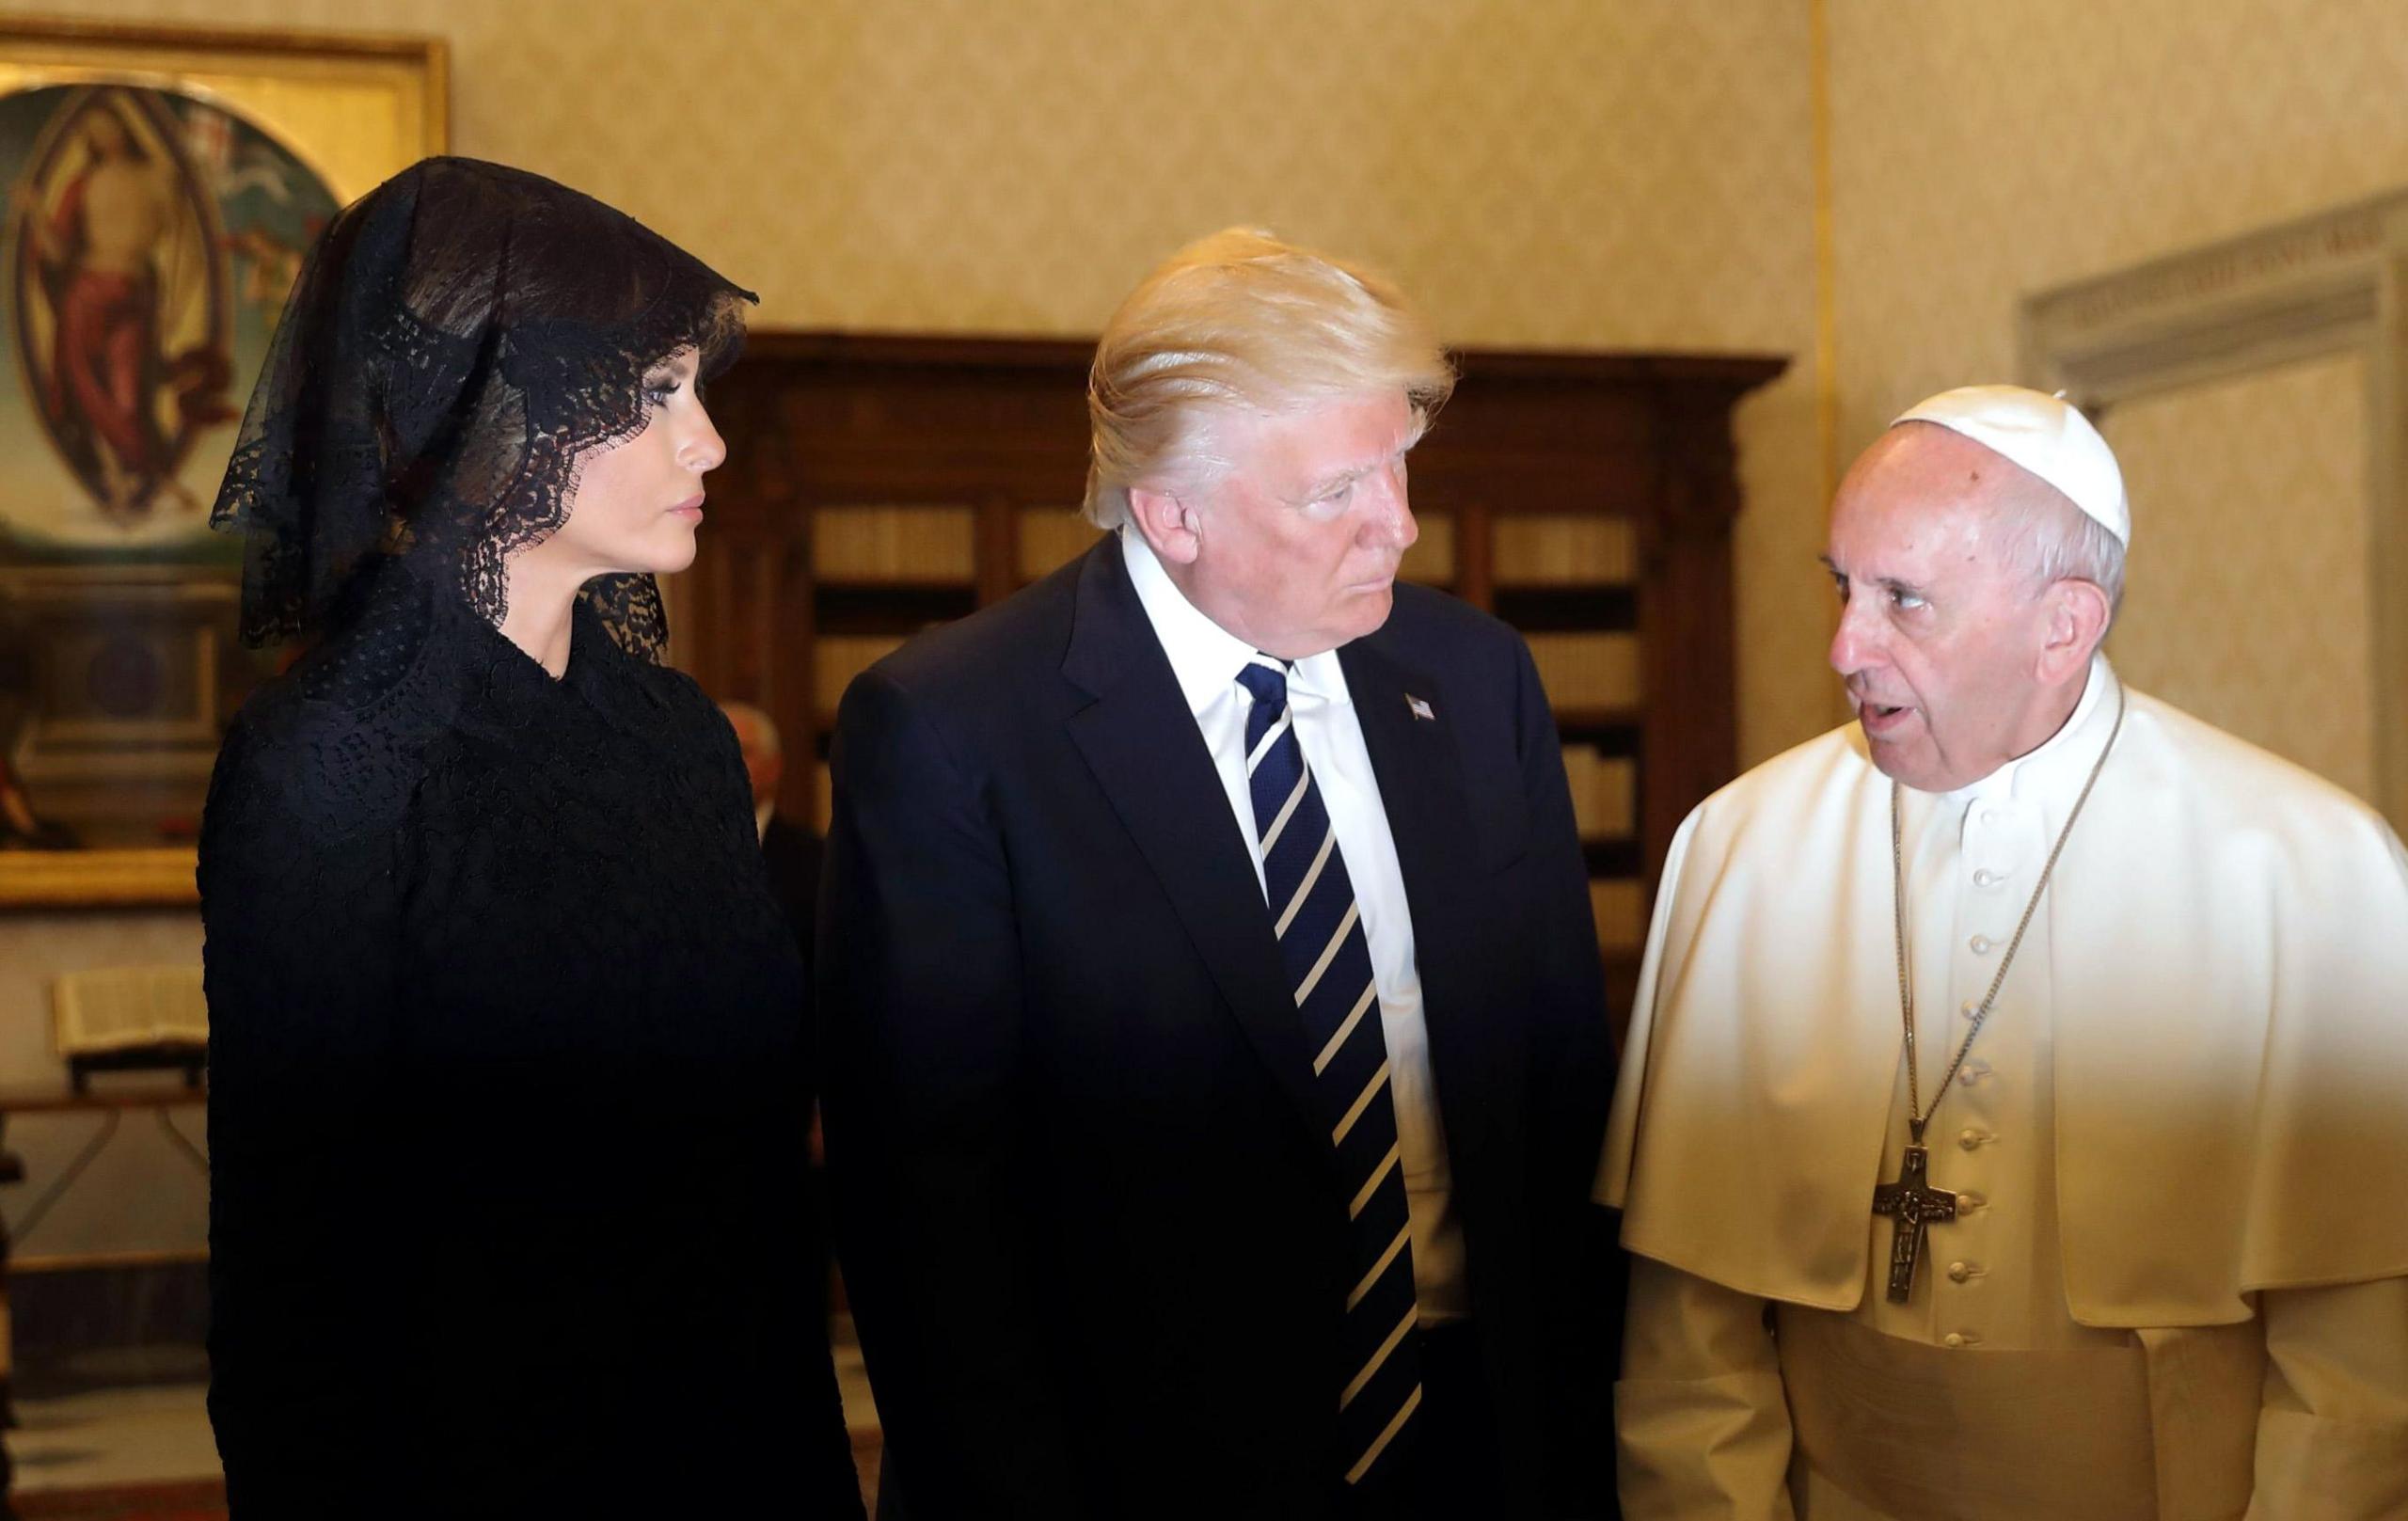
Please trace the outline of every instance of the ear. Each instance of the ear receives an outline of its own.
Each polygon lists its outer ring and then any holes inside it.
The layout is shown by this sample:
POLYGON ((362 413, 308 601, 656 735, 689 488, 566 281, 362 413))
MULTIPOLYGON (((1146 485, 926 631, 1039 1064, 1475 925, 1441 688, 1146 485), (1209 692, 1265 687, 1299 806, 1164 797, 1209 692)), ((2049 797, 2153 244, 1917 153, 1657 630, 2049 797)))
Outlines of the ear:
POLYGON ((2112 607, 2105 590, 2090 580, 2070 578, 2054 582, 2049 590, 2046 632, 2036 673, 2045 684, 2052 685, 2068 680, 2084 668, 2105 636, 2112 618, 2112 607))
POLYGON ((1157 487, 1133 486, 1128 491, 1131 519, 1158 559, 1167 564, 1184 565, 1194 563, 1200 550, 1200 524, 1196 508, 1187 499, 1157 487))

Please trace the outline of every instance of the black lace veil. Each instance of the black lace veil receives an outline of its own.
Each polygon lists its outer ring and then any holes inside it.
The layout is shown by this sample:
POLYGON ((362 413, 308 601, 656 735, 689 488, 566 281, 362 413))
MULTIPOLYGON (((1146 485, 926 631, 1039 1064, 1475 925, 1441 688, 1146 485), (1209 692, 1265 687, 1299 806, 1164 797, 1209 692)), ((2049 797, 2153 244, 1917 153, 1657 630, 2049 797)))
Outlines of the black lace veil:
MULTIPOLYGON (((211 522, 246 536, 241 633, 253 645, 321 632, 352 578, 378 553, 402 554, 456 582, 468 604, 498 624, 506 607, 505 560, 564 523, 582 460, 642 431, 647 421, 646 373, 678 350, 696 348, 704 379, 724 371, 741 345, 747 293, 626 214, 543 177, 477 160, 435 157, 399 174, 341 213, 315 246, 295 285, 248 408, 211 522)), ((650 576, 599 577, 585 593, 620 644, 657 660, 667 635, 657 588, 650 576)))

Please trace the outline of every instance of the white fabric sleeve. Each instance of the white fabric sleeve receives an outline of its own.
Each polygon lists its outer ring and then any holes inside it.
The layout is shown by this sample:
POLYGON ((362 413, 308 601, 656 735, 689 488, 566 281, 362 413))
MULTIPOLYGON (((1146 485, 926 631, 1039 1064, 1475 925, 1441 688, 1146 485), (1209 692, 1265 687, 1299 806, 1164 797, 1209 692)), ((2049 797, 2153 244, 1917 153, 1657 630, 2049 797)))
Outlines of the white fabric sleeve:
POLYGON ((1794 1521, 1787 1485, 1792 1434, 1776 1349, 1766 1323, 1767 1301, 1730 1290, 1644 1257, 1633 1257, 1622 1380, 1615 1386, 1619 1488, 1625 1521, 1794 1521))
POLYGON ((2266 1334, 2268 1366, 2257 1436, 2254 1488, 2246 1521, 2364 1521, 2408 1516, 2408 1277, 2326 1288, 2264 1291, 2258 1302, 2266 1334))

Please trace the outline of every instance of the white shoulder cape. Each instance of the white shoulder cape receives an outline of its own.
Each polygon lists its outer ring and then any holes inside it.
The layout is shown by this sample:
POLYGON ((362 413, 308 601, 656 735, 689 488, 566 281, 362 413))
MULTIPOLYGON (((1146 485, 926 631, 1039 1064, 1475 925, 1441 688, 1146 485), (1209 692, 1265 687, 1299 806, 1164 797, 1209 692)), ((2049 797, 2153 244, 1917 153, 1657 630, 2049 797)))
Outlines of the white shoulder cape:
MULTIPOLYGON (((2153 699, 2131 691, 2124 729, 2046 895, 2052 963, 2013 973, 2051 976, 2059 1221, 2070 1313, 2086 1325, 2140 1327, 2229 1323, 2249 1318, 2251 1291, 2408 1275, 2408 853, 2379 816, 2327 783, 2153 699)), ((1679 831, 1665 863, 1596 1192, 1622 1211, 1628 1248, 1744 1292, 1837 1311, 1856 1307, 1866 1280, 1872 1199, 1901 1058, 1894 960, 1887 781, 1871 764, 1852 723, 1767 762, 1700 804, 1679 831)))

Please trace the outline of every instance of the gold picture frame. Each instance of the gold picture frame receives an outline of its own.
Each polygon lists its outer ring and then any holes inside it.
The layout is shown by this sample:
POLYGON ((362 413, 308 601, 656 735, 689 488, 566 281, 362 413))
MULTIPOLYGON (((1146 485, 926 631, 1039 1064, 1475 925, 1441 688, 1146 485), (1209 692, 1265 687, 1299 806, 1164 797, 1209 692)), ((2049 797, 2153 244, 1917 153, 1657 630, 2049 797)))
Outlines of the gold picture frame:
MULTIPOLYGON (((222 195, 266 142, 320 200, 341 207, 420 158, 448 151, 450 97, 447 44, 436 38, 238 30, 18 17, 0 19, 0 103, 17 115, 0 122, 0 157, 8 159, 0 258, 8 259, 8 403, 56 435, 82 339, 64 302, 27 301, 24 243, 55 253, 43 216, 63 217, 55 161, 90 170, 114 144, 152 159, 180 127, 170 169, 185 170, 196 121, 223 137, 209 190, 222 195), (68 150, 43 147, 100 115, 115 119, 81 127, 95 139, 68 150), (48 138, 11 143, 14 119, 41 122, 48 138), (50 368, 37 363, 37 336, 48 340, 50 368)), ((103 723, 82 712, 50 715, 55 754, 93 753, 87 797, 125 788, 146 744, 153 761, 141 784, 195 800, 219 729, 240 694, 216 677, 230 655, 232 569, 222 552, 204 564, 189 550, 198 481, 231 445, 226 411, 238 413, 255 375, 261 309, 281 310, 281 289, 260 272, 273 256, 283 271, 298 266, 293 235, 253 251, 231 222, 203 222, 200 234, 159 234, 137 277, 148 308, 142 335, 153 357, 166 355, 168 294, 200 285, 215 299, 238 270, 247 278, 248 327, 188 315, 200 300, 174 307, 175 317, 218 341, 191 343, 183 356, 212 355, 207 438, 179 443, 158 473, 127 486, 121 419, 94 414, 81 454, 53 446, 52 476, 87 489, 73 508, 87 519, 113 508, 126 521, 174 496, 176 545, 144 522, 150 538, 58 548, 26 530, 0 562, 16 617, 0 619, 0 641, 21 640, 20 675, 76 639, 103 639, 122 608, 133 626, 111 648, 135 663, 103 723), (107 589, 78 622, 77 586, 107 589), (131 736, 126 755, 106 751, 108 736, 131 736)), ((168 842, 124 848, 0 849, 0 910, 189 905, 197 900, 192 846, 168 842)), ((43 491, 0 480, 4 525, 22 529, 43 491)), ((21 704, 40 716, 45 675, 24 680, 21 704)), ((8 734, 0 734, 0 789, 15 788, 8 734)), ((176 417, 173 405, 155 400, 148 416, 176 417)), ((71 758, 61 795, 77 795, 71 758)))

